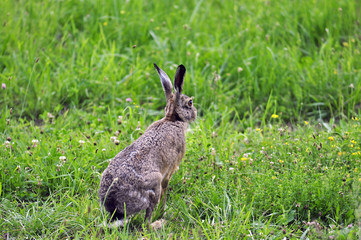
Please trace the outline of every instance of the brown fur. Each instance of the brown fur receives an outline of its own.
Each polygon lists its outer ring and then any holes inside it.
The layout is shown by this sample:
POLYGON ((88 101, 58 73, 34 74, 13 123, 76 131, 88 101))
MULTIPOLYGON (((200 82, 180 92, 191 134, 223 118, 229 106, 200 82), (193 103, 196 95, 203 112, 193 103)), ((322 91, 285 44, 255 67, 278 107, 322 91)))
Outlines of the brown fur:
POLYGON ((99 192, 100 201, 108 212, 112 215, 112 219, 122 219, 126 213, 128 216, 144 209, 146 210, 145 219, 149 227, 152 213, 154 209, 161 199, 163 199, 163 209, 165 205, 165 194, 169 180, 178 167, 185 153, 185 133, 189 122, 194 120, 198 112, 190 101, 194 101, 182 93, 185 70, 184 66, 180 65, 177 70, 175 78, 175 90, 173 94, 172 89, 172 84, 168 76, 159 68, 154 64, 160 77, 167 101, 164 118, 151 124, 143 134, 129 146, 115 156, 103 173, 101 180, 99 192))

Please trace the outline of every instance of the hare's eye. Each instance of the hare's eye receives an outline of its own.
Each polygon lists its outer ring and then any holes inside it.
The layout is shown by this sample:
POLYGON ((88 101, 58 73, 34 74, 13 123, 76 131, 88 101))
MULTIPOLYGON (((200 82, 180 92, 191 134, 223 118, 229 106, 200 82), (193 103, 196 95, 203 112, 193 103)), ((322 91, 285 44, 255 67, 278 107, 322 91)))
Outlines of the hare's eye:
POLYGON ((188 105, 191 106, 192 106, 193 102, 192 100, 193 99, 189 100, 188 105))

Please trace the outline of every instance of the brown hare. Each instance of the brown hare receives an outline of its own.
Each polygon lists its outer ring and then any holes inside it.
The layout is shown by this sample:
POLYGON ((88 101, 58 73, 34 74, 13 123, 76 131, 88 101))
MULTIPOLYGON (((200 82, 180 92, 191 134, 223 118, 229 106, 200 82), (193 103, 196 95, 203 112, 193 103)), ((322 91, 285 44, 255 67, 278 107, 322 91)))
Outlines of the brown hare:
POLYGON ((185 74, 187 69, 182 65, 178 66, 175 76, 174 83, 174 93, 171 81, 164 71, 154 64, 159 76, 164 90, 167 103, 165 109, 165 117, 151 124, 141 136, 129 146, 116 155, 102 174, 99 192, 100 202, 111 215, 110 221, 119 220, 117 225, 121 225, 125 214, 128 216, 139 212, 144 209, 146 210, 145 219, 149 228, 153 211, 162 198, 163 200, 163 209, 165 204, 165 193, 167 189, 169 181, 172 175, 177 169, 185 153, 186 142, 185 141, 185 134, 189 122, 194 121, 197 115, 197 111, 193 104, 193 99, 183 94, 182 93, 185 74))

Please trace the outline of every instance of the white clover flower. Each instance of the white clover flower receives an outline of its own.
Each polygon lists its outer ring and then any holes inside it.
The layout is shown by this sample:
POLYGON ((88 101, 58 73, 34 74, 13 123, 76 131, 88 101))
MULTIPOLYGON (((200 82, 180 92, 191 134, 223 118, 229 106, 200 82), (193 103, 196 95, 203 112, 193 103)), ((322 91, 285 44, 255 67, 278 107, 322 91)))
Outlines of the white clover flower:
POLYGON ((234 171, 234 168, 230 167, 229 170, 230 171, 234 171))
POLYGON ((48 118, 54 118, 54 115, 53 114, 48 112, 47 115, 48 118))
POLYGON ((115 142, 117 139, 117 137, 115 136, 113 136, 109 139, 113 142, 115 142))
POLYGON ((136 130, 141 130, 141 124, 139 120, 138 122, 138 126, 137 124, 136 130))
POLYGON ((64 161, 66 161, 66 157, 65 156, 61 156, 60 155, 59 160, 64 161))
POLYGON ((39 141, 40 140, 34 139, 32 140, 33 146, 34 147, 36 147, 38 145, 39 141))
POLYGON ((115 142, 114 140, 115 145, 119 145, 120 141, 116 139, 115 142))
POLYGON ((79 140, 79 142, 82 146, 85 142, 84 140, 79 140))
POLYGON ((5 141, 5 146, 6 148, 10 148, 11 144, 10 141, 5 141))
POLYGON ((104 152, 107 150, 104 148, 101 150, 104 152))

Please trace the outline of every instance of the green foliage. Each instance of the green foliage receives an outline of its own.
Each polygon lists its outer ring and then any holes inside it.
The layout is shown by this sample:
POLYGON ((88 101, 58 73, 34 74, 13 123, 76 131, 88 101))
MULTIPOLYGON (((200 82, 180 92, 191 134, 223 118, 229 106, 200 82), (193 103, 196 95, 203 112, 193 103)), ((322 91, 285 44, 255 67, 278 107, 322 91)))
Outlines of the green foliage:
POLYGON ((222 110, 227 106, 234 106, 239 113, 249 114, 250 109, 257 116, 262 116, 271 95, 270 112, 276 111, 283 114, 283 119, 299 120, 306 116, 324 119, 350 117, 359 106, 360 98, 360 48, 359 7, 357 1, 339 1, 333 0, 309 1, 161 1, 156 3, 139 1, 92 1, 6 1, 2 3, 3 13, 0 17, 3 26, 0 38, 2 49, 0 64, 0 78, 7 86, 6 91, 0 91, 0 106, 12 107, 17 115, 36 118, 45 111, 53 112, 56 107, 60 109, 74 107, 88 109, 95 105, 104 105, 113 108, 121 106, 126 97, 130 97, 140 104, 147 104, 151 95, 157 110, 163 105, 163 98, 157 98, 162 92, 151 62, 156 62, 168 72, 173 72, 178 63, 183 63, 188 69, 185 92, 198 98, 201 112, 213 105, 222 110))
MULTIPOLYGON (((361 200, 360 196, 361 178, 360 158, 361 126, 358 117, 348 122, 341 122, 336 126, 314 122, 290 127, 282 123, 279 116, 275 115, 268 122, 273 123, 261 128, 249 128, 242 132, 241 123, 237 128, 230 112, 226 112, 221 122, 211 121, 215 112, 209 112, 204 118, 193 123, 187 135, 187 153, 177 173, 173 176, 168 194, 168 207, 163 218, 168 222, 161 230, 142 233, 151 238, 224 238, 231 239, 252 234, 260 237, 279 238, 285 236, 299 238, 303 234, 315 236, 342 234, 357 236, 357 224, 360 219, 361 200)), ((97 191, 101 174, 111 158, 141 134, 149 123, 140 107, 131 104, 120 113, 108 109, 107 114, 89 113, 78 110, 57 119, 48 114, 43 117, 44 123, 41 127, 7 114, 9 125, 2 125, 4 132, 0 134, 1 170, 1 217, 0 227, 5 235, 21 237, 68 237, 72 236, 87 237, 135 237, 140 235, 143 224, 143 213, 132 218, 122 231, 102 230, 99 226, 107 217, 98 203, 97 191)), ((156 213, 152 221, 159 219, 161 215, 156 213)))
POLYGON ((6 1, 1 2, 0 29, 0 191, 0 236, 5 238, 84 239, 284 239, 315 239, 333 237, 344 239, 360 238, 361 205, 360 124, 361 80, 360 43, 360 5, 358 1, 341 0, 273 1, 254 0, 236 1, 80 1, 6 1), (101 173, 116 154, 140 136, 150 123, 163 117, 165 98, 152 62, 157 63, 172 77, 178 64, 182 63, 188 68, 183 92, 194 97, 199 116, 187 134, 187 151, 179 170, 170 182, 166 212, 162 217, 159 210, 153 215, 153 222, 162 218, 167 222, 161 229, 149 231, 144 226, 143 213, 133 216, 123 229, 104 229, 99 226, 109 217, 99 205, 97 194, 101 173))

